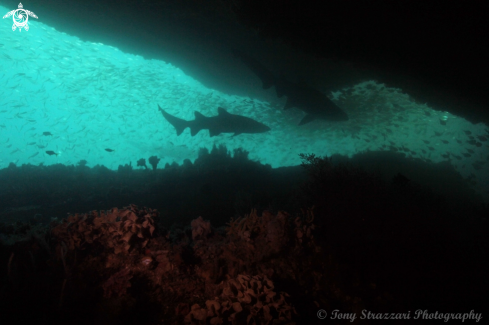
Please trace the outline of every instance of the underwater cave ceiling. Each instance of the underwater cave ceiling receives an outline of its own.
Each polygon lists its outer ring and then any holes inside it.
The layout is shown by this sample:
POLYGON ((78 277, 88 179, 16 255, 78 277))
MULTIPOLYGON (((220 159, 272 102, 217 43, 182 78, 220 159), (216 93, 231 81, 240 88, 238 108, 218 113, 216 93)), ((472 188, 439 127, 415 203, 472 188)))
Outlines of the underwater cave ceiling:
MULTIPOLYGON (((436 110, 448 110, 473 122, 489 122, 487 80, 489 66, 482 63, 489 55, 484 41, 488 35, 483 2, 464 7, 454 2, 444 2, 441 9, 436 3, 418 3, 410 1, 355 3, 340 1, 302 1, 290 0, 278 2, 257 0, 199 1, 165 1, 155 0, 145 1, 143 7, 136 1, 85 1, 81 4, 74 0, 60 1, 34 1, 30 4, 42 13, 43 20, 59 30, 67 32, 75 31, 80 38, 128 49, 148 58, 170 60, 209 87, 240 92, 238 88, 221 84, 209 75, 220 75, 217 66, 207 63, 216 59, 215 51, 221 51, 223 46, 241 44, 251 53, 265 51, 272 53, 278 49, 272 43, 277 42, 334 62, 342 69, 340 86, 352 86, 359 82, 373 79, 390 87, 402 89, 420 103, 427 103, 436 110), (190 48, 199 52, 196 56, 183 52, 190 48), (140 20, 144 20, 145 28, 138 28, 140 20)), ((278 56, 291 57, 280 48, 278 56)), ((302 65, 298 60, 293 65, 302 65)), ((288 67, 279 67, 287 72, 288 67)))

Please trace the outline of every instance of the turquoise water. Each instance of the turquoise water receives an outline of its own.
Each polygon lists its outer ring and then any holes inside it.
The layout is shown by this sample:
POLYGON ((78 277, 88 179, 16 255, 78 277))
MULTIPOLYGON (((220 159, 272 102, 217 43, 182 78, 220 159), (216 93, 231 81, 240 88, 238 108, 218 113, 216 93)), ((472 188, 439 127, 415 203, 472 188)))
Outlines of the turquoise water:
MULTIPOLYGON (((464 177, 469 179, 473 188, 486 197, 489 190, 488 145, 488 126, 481 123, 476 125, 449 113, 436 111, 424 104, 416 103, 400 89, 390 88, 372 80, 327 95, 351 117, 347 122, 316 121, 304 126, 297 126, 304 114, 296 109, 282 111, 285 99, 267 102, 252 98, 225 94, 205 86, 168 62, 147 59, 132 53, 125 53, 109 45, 82 41, 75 36, 62 33, 34 19, 29 19, 29 31, 11 31, 12 19, 1 20, 0 30, 0 169, 12 164, 75 164, 85 159, 88 166, 102 165, 115 170, 118 166, 130 163, 135 167, 137 160, 155 155, 161 158, 160 169, 165 163, 180 162, 187 158, 194 160, 201 147, 211 148, 215 144, 225 144, 228 149, 242 148, 250 152, 249 157, 274 167, 300 165, 299 153, 313 153, 320 155, 340 154, 350 156, 363 151, 389 150, 400 151, 408 157, 436 163, 447 161, 464 177), (208 131, 202 131, 192 138, 189 128, 179 136, 158 110, 158 105, 174 116, 192 121, 196 110, 207 116, 215 116, 220 105, 231 113, 246 116, 268 125, 272 130, 262 134, 243 134, 233 137, 229 133, 210 138, 208 131), (474 144, 468 144, 474 136, 474 144)), ((0 12, 8 13, 11 9, 0 6, 0 12)))

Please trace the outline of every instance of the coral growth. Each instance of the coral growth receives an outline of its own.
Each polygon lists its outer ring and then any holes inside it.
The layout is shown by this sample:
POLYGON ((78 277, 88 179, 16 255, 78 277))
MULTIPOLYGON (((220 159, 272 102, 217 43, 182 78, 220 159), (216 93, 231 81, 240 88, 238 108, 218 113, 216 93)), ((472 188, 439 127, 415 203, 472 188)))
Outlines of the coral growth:
POLYGON ((104 297, 109 298, 115 296, 120 297, 125 295, 127 290, 131 286, 130 281, 132 277, 131 272, 129 268, 126 268, 114 274, 102 285, 104 292, 104 297))
POLYGON ((214 229, 209 222, 199 217, 191 222, 190 229, 172 234, 158 227, 156 221, 158 215, 157 211, 132 205, 126 208, 72 215, 51 229, 50 240, 60 273, 65 275, 60 279, 61 297, 68 302, 73 294, 78 297, 88 286, 103 292, 104 299, 114 299, 119 302, 143 299, 159 306, 169 306, 165 309, 158 308, 161 316, 170 324, 184 323, 195 324, 237 324, 245 322, 249 324, 294 323, 299 317, 295 304, 307 295, 322 303, 331 297, 347 302, 337 285, 332 293, 328 286, 334 275, 330 272, 330 278, 322 276, 330 265, 328 259, 320 258, 321 251, 314 241, 312 211, 305 212, 303 216, 293 217, 284 212, 273 213, 266 211, 260 216, 253 210, 249 215, 230 221, 226 229, 214 229), (283 283, 296 283, 292 286, 284 286, 283 283))
POLYGON ((132 205, 128 208, 120 211, 116 208, 105 212, 101 212, 93 211, 87 214, 70 216, 52 230, 52 234, 58 239, 59 243, 56 250, 60 251, 61 242, 64 242, 70 250, 79 249, 85 249, 84 245, 98 244, 110 250, 116 254, 123 252, 127 253, 132 249, 136 248, 141 249, 145 247, 153 234, 155 227, 153 218, 157 215, 155 210, 138 210, 136 206, 132 205))
POLYGON ((206 300, 204 308, 197 304, 192 305, 190 311, 184 319, 185 323, 192 324, 206 324, 208 319, 210 324, 240 324, 239 320, 246 319, 246 324, 268 324, 273 321, 276 324, 284 323, 291 324, 292 314, 296 313, 294 308, 285 299, 290 296, 284 292, 278 294, 274 289, 273 282, 265 276, 258 275, 256 276, 238 275, 237 279, 230 279, 220 284, 222 291, 221 295, 211 300, 206 300))
POLYGON ((191 222, 192 234, 192 238, 194 241, 206 239, 209 234, 210 236, 211 230, 211 226, 209 221, 204 221, 201 216, 191 222))

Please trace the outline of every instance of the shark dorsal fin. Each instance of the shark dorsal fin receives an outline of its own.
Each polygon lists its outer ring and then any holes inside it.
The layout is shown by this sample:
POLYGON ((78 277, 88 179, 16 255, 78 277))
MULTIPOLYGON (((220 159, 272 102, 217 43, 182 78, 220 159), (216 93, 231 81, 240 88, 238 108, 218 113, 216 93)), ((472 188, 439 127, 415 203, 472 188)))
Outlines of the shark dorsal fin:
POLYGON ((224 108, 220 107, 218 107, 218 115, 229 115, 231 114, 227 112, 224 108))
POLYGON ((197 111, 194 111, 195 120, 201 120, 207 118, 204 115, 197 111))

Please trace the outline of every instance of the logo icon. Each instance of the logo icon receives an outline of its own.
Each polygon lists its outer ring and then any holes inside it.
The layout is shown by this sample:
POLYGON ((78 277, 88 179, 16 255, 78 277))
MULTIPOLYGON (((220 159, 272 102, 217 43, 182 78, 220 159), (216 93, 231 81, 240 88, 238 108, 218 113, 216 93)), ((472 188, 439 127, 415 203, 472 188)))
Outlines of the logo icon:
POLYGON ((33 12, 23 9, 23 4, 19 2, 18 9, 10 11, 5 16, 4 14, 3 18, 7 18, 8 17, 13 16, 13 20, 14 24, 12 26, 12 30, 15 31, 18 27, 20 32, 21 31, 23 27, 27 32, 29 29, 29 27, 27 23, 28 21, 28 16, 38 19, 38 18, 33 12))

